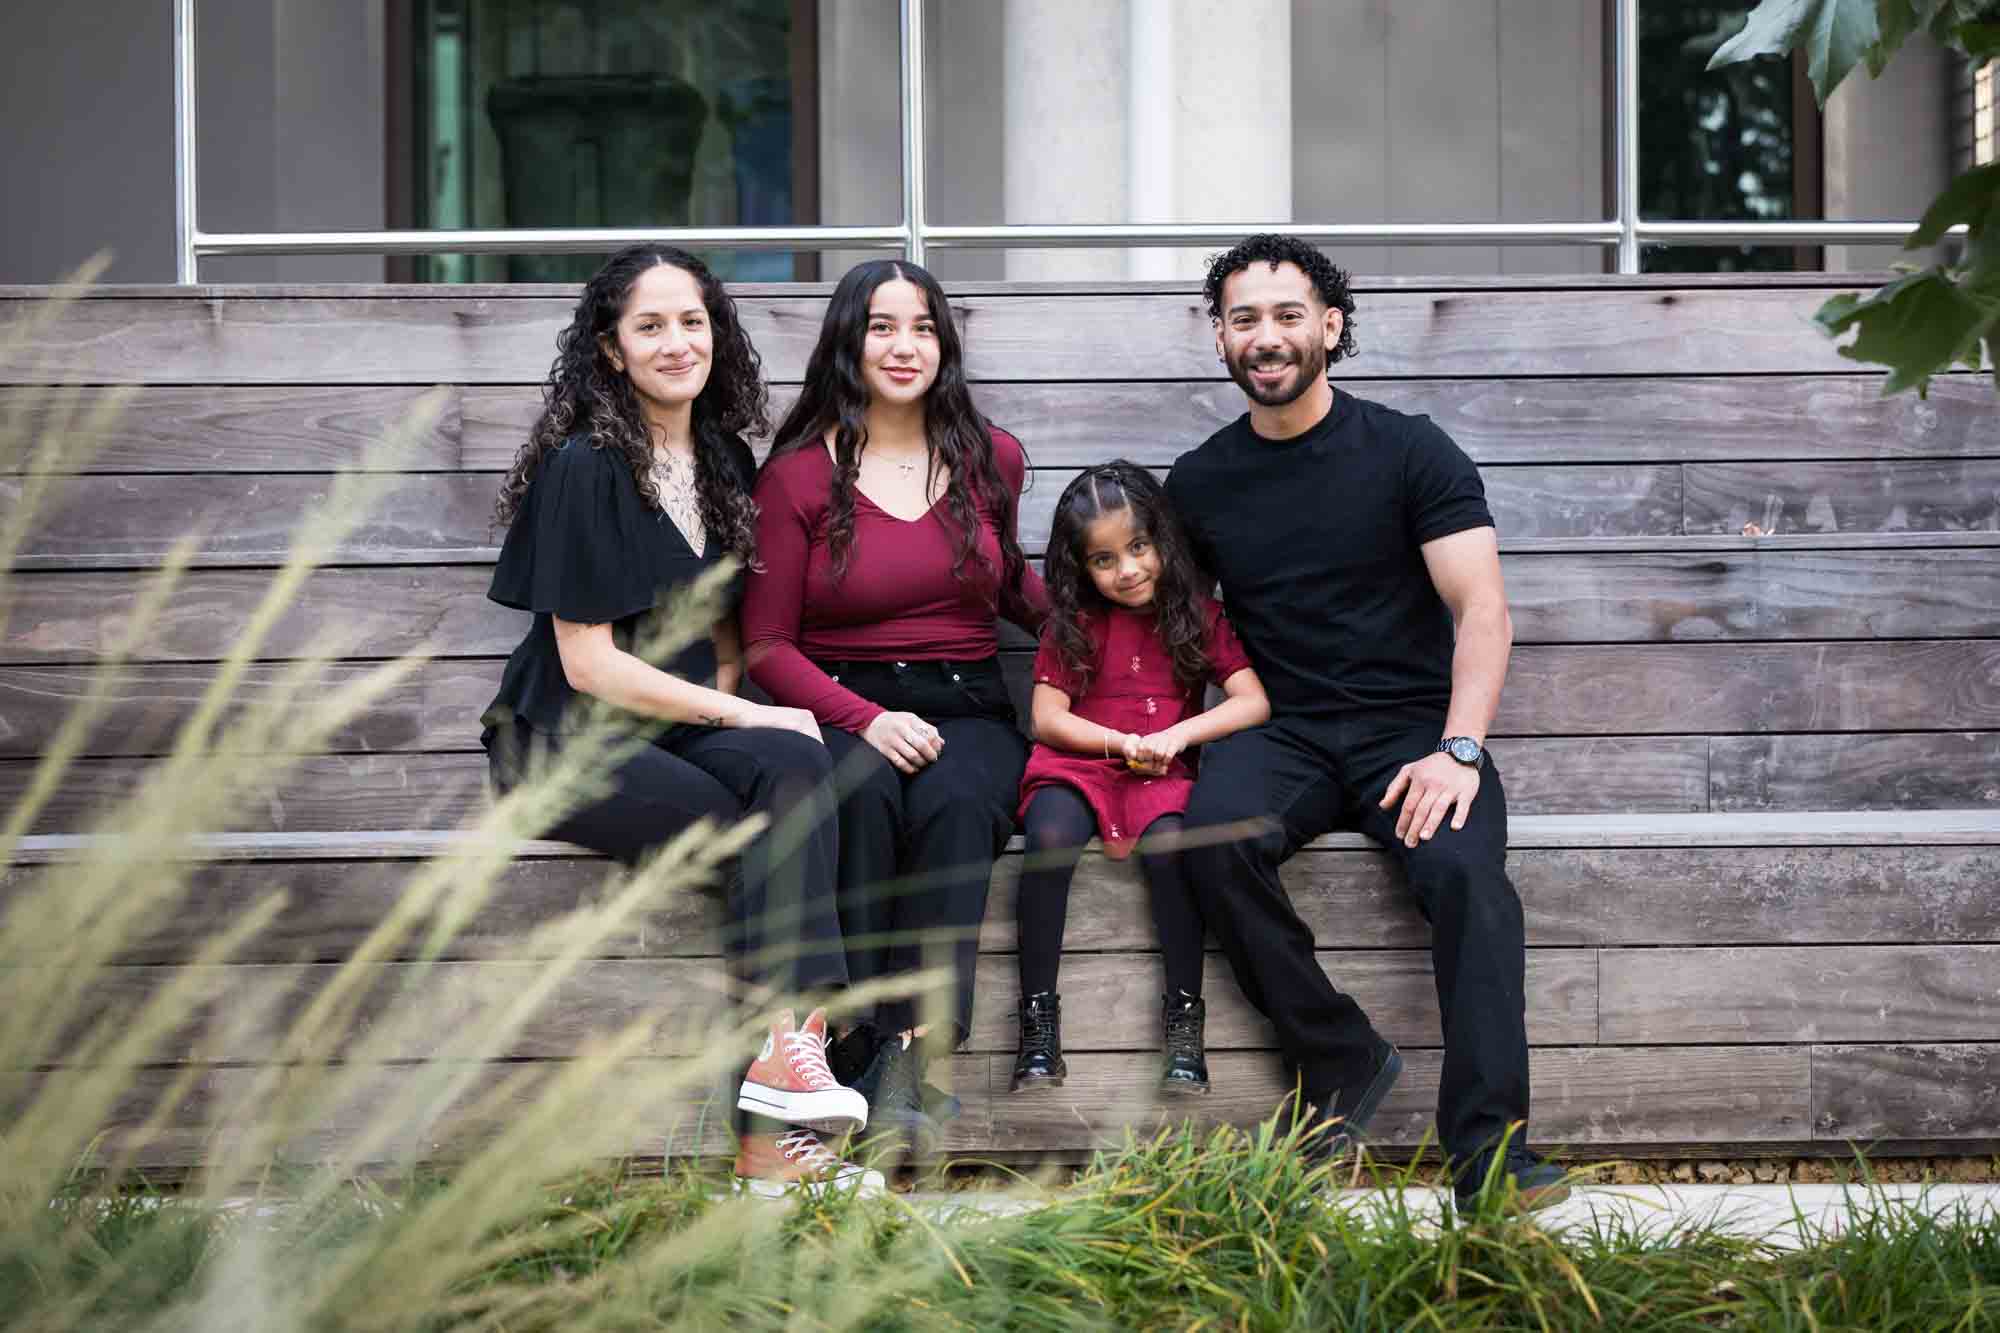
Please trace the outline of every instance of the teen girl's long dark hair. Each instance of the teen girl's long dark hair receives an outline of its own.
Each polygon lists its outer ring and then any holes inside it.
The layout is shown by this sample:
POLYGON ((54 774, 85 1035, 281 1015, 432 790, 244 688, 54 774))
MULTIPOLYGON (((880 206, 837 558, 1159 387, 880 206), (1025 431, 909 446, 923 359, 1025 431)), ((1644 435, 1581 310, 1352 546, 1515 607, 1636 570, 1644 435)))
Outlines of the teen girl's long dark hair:
POLYGON ((854 492, 867 435, 865 417, 869 399, 862 363, 872 296, 883 283, 905 279, 921 289, 937 331, 939 355, 938 373, 924 400, 928 482, 940 467, 949 472, 944 504, 960 537, 954 572, 961 578, 968 558, 984 559, 978 549, 978 505, 983 504, 995 525, 1002 557, 1001 588, 1016 587, 1026 564, 1016 531, 1016 497, 998 474, 988 421, 974 407, 964 373, 962 348, 945 293, 930 272, 905 260, 866 261, 849 270, 836 286, 806 368, 803 390, 777 431, 772 459, 802 448, 820 448, 826 431, 834 430, 835 463, 828 517, 828 545, 836 578, 845 572, 854 540, 854 492))
POLYGON ((544 406, 503 482, 495 508, 495 522, 504 527, 514 519, 543 458, 579 432, 587 433, 592 447, 617 450, 629 467, 645 501, 657 509, 662 504, 651 474, 652 452, 637 393, 627 375, 612 366, 599 341, 607 336, 615 346, 617 322, 640 275, 661 264, 680 269, 696 280, 710 321, 713 350, 709 377, 691 410, 698 511, 705 531, 745 563, 755 565, 755 505, 726 460, 728 445, 738 437, 768 433, 768 397, 759 357, 744 331, 733 301, 706 265, 687 251, 659 245, 636 245, 615 253, 587 283, 569 324, 557 337, 557 354, 543 389, 544 406))
POLYGON ((1202 578, 1184 531, 1160 481, 1140 465, 1121 459, 1085 469, 1066 487, 1057 503, 1043 571, 1050 601, 1048 622, 1065 668, 1087 689, 1096 665, 1089 619, 1108 610, 1084 563, 1088 525, 1101 516, 1122 509, 1130 511, 1134 528, 1152 540, 1161 564, 1152 606, 1157 634, 1170 653, 1176 682, 1189 689, 1203 683, 1211 673, 1202 578))

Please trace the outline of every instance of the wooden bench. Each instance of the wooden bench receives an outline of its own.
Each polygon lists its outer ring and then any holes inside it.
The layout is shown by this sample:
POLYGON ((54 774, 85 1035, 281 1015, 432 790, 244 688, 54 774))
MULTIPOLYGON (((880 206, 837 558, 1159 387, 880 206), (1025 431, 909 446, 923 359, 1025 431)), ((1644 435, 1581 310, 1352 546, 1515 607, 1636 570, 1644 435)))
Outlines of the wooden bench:
MULTIPOLYGON (((1999 1137, 2000 881, 2000 413, 1988 382, 1947 376, 1927 400, 1879 398, 1879 378, 1838 357, 1805 320, 1835 282, 1769 278, 1363 283, 1358 328, 1364 353, 1342 375, 1357 392, 1434 416, 1480 463, 1498 520, 1518 642, 1493 746, 1509 774, 1514 875, 1527 909, 1536 1138, 1602 1152, 1845 1151, 1847 1142, 1986 1151, 1999 1137)), ((18 560, 0 663, 0 799, 11 804, 152 569, 184 529, 210 524, 184 591, 141 647, 128 687, 0 884, 4 900, 159 752, 330 478, 434 384, 451 404, 375 516, 312 582, 244 686, 253 694, 332 617, 355 633, 354 664, 427 646, 437 657, 249 813, 242 831, 203 844, 196 904, 114 969, 106 992, 157 983, 273 882, 291 889, 291 906, 216 989, 278 964, 330 968, 387 909, 412 860, 438 850, 485 799, 475 722, 523 619, 487 602, 493 489, 533 416, 566 288, 103 289, 67 310, 31 365, 0 368, 0 412, 37 382, 139 387, 131 409, 82 474, 53 479, 47 514, 18 560)), ((1128 285, 1102 290, 994 285, 954 293, 981 406, 1025 441, 1036 469, 1020 522, 1038 552, 1060 485, 1077 466, 1121 453, 1161 467, 1241 406, 1214 362, 1197 296, 1185 287, 1128 285)), ((1126 869, 1087 859, 1073 900, 1064 971, 1071 1084, 1034 1100, 1004 1094, 1013 1041, 1012 866, 996 871, 974 1037, 950 1072, 967 1105, 946 1146, 996 1157, 1071 1156, 1151 1119, 1158 975, 1142 895, 1126 869)), ((1439 1059, 1424 926, 1374 849, 1339 835, 1300 853, 1285 875, 1336 976, 1410 1052, 1410 1069, 1378 1126, 1391 1143, 1416 1143, 1428 1125, 1439 1059)), ((587 966, 515 1058, 558 1062, 593 1028, 679 1000, 718 972, 707 903, 690 898, 587 966)), ((446 968, 473 978, 512 966, 505 943, 597 888, 606 866, 558 844, 530 845, 446 968)), ((1218 955, 1212 963, 1213 1118, 1256 1119, 1279 1093, 1269 1032, 1236 994, 1218 955)), ((827 288, 743 288, 744 313, 782 399, 799 376, 827 288)), ((150 1160, 182 1163, 201 1151, 194 1117, 267 1053, 203 1072, 185 1127, 149 1148, 150 1160)), ((637 1153, 713 1151, 722 1144, 712 1117, 628 1146, 637 1153)), ((0 288, 0 307, 24 314, 49 292, 0 288)), ((1027 644, 1008 640, 1009 669, 1021 680, 1027 644)))

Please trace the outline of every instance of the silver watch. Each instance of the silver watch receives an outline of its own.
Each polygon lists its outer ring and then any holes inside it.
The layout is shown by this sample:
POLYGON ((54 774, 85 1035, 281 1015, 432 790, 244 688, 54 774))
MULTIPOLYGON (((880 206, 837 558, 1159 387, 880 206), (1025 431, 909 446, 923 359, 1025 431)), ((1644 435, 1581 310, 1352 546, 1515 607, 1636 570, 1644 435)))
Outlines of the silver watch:
POLYGON ((1477 770, 1483 767, 1485 753, 1479 742, 1469 737, 1460 736, 1443 738, 1437 748, 1438 752, 1449 754, 1454 760, 1477 770))

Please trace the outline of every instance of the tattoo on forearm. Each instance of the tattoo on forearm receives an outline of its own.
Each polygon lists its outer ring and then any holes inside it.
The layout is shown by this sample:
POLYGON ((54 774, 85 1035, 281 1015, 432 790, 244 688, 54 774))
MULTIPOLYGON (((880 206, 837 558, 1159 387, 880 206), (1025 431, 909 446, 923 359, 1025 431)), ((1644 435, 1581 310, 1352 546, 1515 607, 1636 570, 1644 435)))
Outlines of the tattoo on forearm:
POLYGON ((725 725, 725 717, 718 714, 705 714, 700 716, 699 721, 708 726, 721 727, 725 725))

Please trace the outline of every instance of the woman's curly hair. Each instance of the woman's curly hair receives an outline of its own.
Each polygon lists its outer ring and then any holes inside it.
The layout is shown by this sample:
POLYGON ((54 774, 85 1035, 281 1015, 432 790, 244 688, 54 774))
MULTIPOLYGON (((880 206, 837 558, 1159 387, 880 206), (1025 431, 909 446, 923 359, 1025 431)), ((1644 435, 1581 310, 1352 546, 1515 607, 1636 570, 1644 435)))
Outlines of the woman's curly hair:
POLYGON ((1342 331, 1336 346, 1328 351, 1328 365, 1356 355, 1359 349, 1355 337, 1355 304, 1350 289, 1350 275, 1336 265, 1317 247, 1296 237, 1278 233, 1252 234, 1231 249, 1212 257, 1203 286, 1203 295, 1211 320, 1220 321, 1223 316, 1223 288, 1230 277, 1261 261, 1274 270, 1287 261, 1302 269, 1324 306, 1342 311, 1342 331))
POLYGON ((661 264, 680 269, 696 280, 709 316, 713 346, 710 374, 691 410, 698 511, 706 534, 754 568, 756 507, 728 457, 729 445, 745 436, 768 434, 768 397, 759 356, 746 335, 732 299, 702 260, 678 248, 638 244, 615 253, 587 283, 569 325, 557 336, 557 354, 543 389, 543 408, 503 482, 495 507, 495 523, 504 527, 514 521, 542 459, 580 433, 588 436, 591 447, 617 449, 629 466, 644 501, 658 509, 662 503, 652 476, 653 452, 632 380, 609 361, 600 340, 616 341, 616 326, 640 275, 661 264))
POLYGON ((1213 670, 1207 643, 1207 612, 1202 590, 1206 586, 1183 528, 1160 481, 1149 470, 1121 458, 1083 470, 1066 488, 1057 502, 1043 570, 1051 607, 1047 622, 1064 667, 1079 683, 1079 691, 1087 689, 1096 667, 1091 620, 1109 609, 1085 566, 1085 546, 1090 523, 1119 508, 1130 511, 1134 528, 1152 541, 1161 563, 1152 605, 1156 633, 1171 655, 1175 680, 1189 690, 1205 682, 1213 670))
POLYGON ((855 536, 854 495, 867 436, 866 421, 869 393, 862 368, 872 294, 887 281, 910 281, 923 292, 939 343, 939 370, 924 399, 929 479, 942 467, 949 477, 943 501, 959 537, 954 574, 962 579, 968 559, 986 560, 978 545, 980 504, 993 521, 1001 552, 1000 588, 1017 588, 1026 562, 1016 531, 1016 496, 999 474, 988 420, 974 407, 964 372, 962 347, 944 290, 928 271, 904 260, 876 260, 858 264, 843 276, 830 299, 817 341, 806 366, 801 394, 777 430, 771 459, 805 448, 821 448, 826 431, 833 430, 835 462, 828 513, 827 542, 836 579, 845 573, 855 536))

